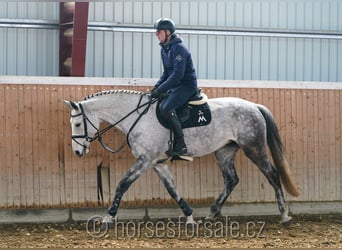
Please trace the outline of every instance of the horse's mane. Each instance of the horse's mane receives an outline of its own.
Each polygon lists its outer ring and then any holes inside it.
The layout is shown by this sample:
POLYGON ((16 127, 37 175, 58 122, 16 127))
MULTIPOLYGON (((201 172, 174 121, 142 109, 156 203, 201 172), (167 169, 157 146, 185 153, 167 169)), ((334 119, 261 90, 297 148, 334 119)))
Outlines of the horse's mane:
POLYGON ((107 95, 117 94, 122 93, 128 94, 141 95, 146 94, 146 93, 142 91, 130 90, 126 90, 118 89, 120 90, 115 89, 117 90, 106 90, 95 93, 90 94, 83 98, 83 100, 87 100, 92 98, 95 97, 107 95))

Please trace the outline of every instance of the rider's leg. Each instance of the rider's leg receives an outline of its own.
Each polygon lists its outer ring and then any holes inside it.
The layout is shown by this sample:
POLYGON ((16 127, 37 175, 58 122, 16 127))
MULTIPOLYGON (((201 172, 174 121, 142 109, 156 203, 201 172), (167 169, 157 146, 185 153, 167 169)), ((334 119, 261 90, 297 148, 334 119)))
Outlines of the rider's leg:
POLYGON ((183 155, 187 153, 187 148, 184 140, 184 136, 180 122, 175 111, 172 111, 167 114, 167 118, 171 128, 174 134, 174 141, 173 148, 170 150, 166 151, 166 154, 172 156, 183 155))
POLYGON ((183 155, 187 153, 187 148, 184 139, 184 135, 182 129, 181 124, 176 114, 175 110, 185 104, 190 97, 195 93, 196 93, 197 89, 182 86, 175 89, 171 91, 171 92, 163 104, 161 111, 168 121, 172 130, 174 134, 174 141, 172 149, 166 151, 166 154, 172 156, 183 155))

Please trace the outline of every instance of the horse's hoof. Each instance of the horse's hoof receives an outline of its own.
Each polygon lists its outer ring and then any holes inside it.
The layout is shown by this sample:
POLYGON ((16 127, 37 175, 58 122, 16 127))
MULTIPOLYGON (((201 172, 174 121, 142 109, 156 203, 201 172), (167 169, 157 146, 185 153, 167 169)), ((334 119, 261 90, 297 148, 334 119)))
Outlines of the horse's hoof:
POLYGON ((207 215, 204 220, 206 222, 213 222, 215 220, 215 216, 211 215, 207 215))
POLYGON ((211 213, 205 217, 205 221, 207 221, 211 222, 217 219, 218 218, 222 217, 222 215, 220 211, 213 213, 211 213))
POLYGON ((287 217, 287 219, 282 221, 282 223, 281 221, 282 226, 287 227, 285 228, 289 227, 292 222, 292 217, 287 217))

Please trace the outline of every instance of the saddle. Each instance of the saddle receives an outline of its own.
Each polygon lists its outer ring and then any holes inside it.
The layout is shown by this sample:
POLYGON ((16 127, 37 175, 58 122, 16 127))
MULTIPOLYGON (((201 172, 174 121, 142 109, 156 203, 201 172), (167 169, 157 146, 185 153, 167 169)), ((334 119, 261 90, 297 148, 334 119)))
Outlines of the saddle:
MULTIPOLYGON (((210 108, 207 102, 208 97, 203 93, 201 93, 201 89, 198 89, 195 95, 190 98, 185 105, 175 110, 180 121, 182 128, 186 128, 202 126, 208 125, 211 121, 211 115, 210 108)), ((166 96, 164 96, 158 101, 157 106, 156 113, 158 120, 165 128, 170 129, 167 121, 161 113, 160 108, 162 104, 165 100, 166 96)))

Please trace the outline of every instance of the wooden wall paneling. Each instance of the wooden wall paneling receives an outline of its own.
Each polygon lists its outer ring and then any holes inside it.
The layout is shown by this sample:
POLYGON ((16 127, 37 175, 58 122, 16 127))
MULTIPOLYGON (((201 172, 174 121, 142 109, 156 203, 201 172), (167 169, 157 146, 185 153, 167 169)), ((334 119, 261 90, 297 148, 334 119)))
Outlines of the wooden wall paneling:
POLYGON ((189 186, 189 194, 190 198, 196 201, 196 204, 198 201, 201 197, 200 191, 201 191, 200 187, 199 178, 200 174, 200 170, 198 166, 197 161, 192 161, 194 162, 187 162, 185 167, 187 167, 189 172, 188 184, 189 186))
MULTIPOLYGON (((198 201, 197 202, 203 198, 202 187, 201 179, 202 167, 200 163, 200 159, 194 159, 194 161, 192 165, 190 166, 194 169, 193 170, 194 173, 192 177, 193 179, 193 184, 192 188, 194 189, 194 199, 198 201)), ((216 166, 211 166, 214 167, 216 166)), ((203 158, 202 156, 201 158, 203 158)))
POLYGON ((54 169, 52 158, 54 148, 53 147, 53 140, 52 140, 54 132, 52 128, 52 123, 51 118, 52 120, 51 98, 51 94, 52 90, 51 86, 43 85, 44 95, 45 96, 44 101, 41 105, 43 105, 44 109, 45 116, 45 120, 43 124, 45 133, 45 146, 46 144, 45 151, 44 164, 46 184, 47 198, 47 206, 52 208, 54 194, 53 193, 54 186, 53 185, 54 180, 52 179, 56 176, 53 175, 54 169))
MULTIPOLYGON (((288 96, 287 104, 289 108, 289 112, 287 118, 287 125, 289 134, 288 135, 290 139, 288 146, 289 146, 288 151, 288 158, 289 164, 291 168, 291 171, 294 177, 298 176, 296 165, 297 167, 297 146, 299 142, 298 138, 299 139, 297 131, 298 130, 297 109, 298 105, 296 95, 296 90, 292 89, 290 89, 289 88, 287 98, 288 96)), ((285 192, 288 200, 292 199, 290 195, 289 195, 285 192)))
POLYGON ((47 114, 48 112, 46 106, 45 93, 45 89, 43 85, 39 85, 38 88, 38 119, 38 148, 38 171, 37 176, 38 174, 39 192, 39 202, 40 206, 45 207, 49 204, 49 190, 48 185, 50 177, 48 176, 47 167, 47 163, 46 159, 47 153, 46 134, 47 136, 46 125, 47 114))
POLYGON ((33 143, 34 139, 33 134, 33 118, 32 97, 33 95, 31 86, 27 86, 23 85, 24 91, 24 112, 22 115, 24 118, 24 126, 25 128, 23 137, 24 143, 24 153, 23 151, 24 157, 24 164, 26 171, 25 175, 26 183, 25 189, 26 191, 26 207, 32 207, 34 203, 34 185, 35 187, 34 178, 34 166, 33 147, 33 143))
POLYGON ((5 155, 4 159, 5 159, 4 163, 6 167, 5 166, 4 171, 2 174, 4 175, 5 187, 4 192, 6 192, 5 205, 10 208, 14 207, 13 206, 13 198, 12 194, 13 192, 13 185, 10 183, 13 183, 12 170, 12 154, 11 156, 12 148, 12 137, 11 139, 13 133, 11 130, 12 126, 11 121, 11 111, 10 109, 12 105, 11 94, 10 96, 10 91, 11 85, 7 85, 5 91, 5 122, 4 126, 5 130, 5 140, 7 144, 5 148, 5 155))
MULTIPOLYGON (((67 150, 68 154, 68 161, 69 163, 66 169, 66 176, 68 177, 66 181, 66 190, 68 199, 68 203, 73 205, 77 203, 77 199, 76 199, 78 191, 77 190, 77 176, 75 176, 75 168, 77 172, 77 166, 75 166, 77 160, 75 156, 72 151, 72 143, 69 137, 68 142, 69 144, 70 142, 69 150, 67 150)), ((69 96, 70 94, 69 100, 75 101, 79 99, 76 98, 75 91, 75 86, 70 86, 66 89, 69 89, 69 96)), ((71 136, 71 129, 70 124, 69 122, 67 126, 68 126, 70 130, 69 133, 71 136)))
MULTIPOLYGON (((65 136, 64 140, 65 156, 64 154, 65 164, 65 170, 64 168, 65 176, 64 184, 65 192, 65 196, 66 204, 73 204, 74 200, 73 199, 75 190, 73 188, 73 179, 74 181, 73 170, 74 156, 72 151, 71 142, 71 129, 69 119, 70 121, 70 112, 69 108, 65 107, 64 117, 64 121, 65 133, 69 136, 65 136)), ((64 97, 65 99, 75 101, 75 97, 73 93, 74 91, 74 87, 70 86, 66 86, 64 89, 64 97)))
MULTIPOLYGON (((0 141, 1 155, 5 162, 1 164, 0 207, 63 207, 97 206, 97 165, 102 161, 111 169, 106 184, 105 207, 111 202, 118 183, 135 160, 127 146, 123 152, 113 155, 106 151, 96 142, 91 144, 90 153, 81 159, 72 153, 69 110, 63 103, 63 99, 80 100, 87 94, 96 92, 101 89, 115 88, 126 89, 131 87, 110 86, 52 85, 1 85, 0 90, 0 112, 3 117, 0 124, 3 128, 0 141)), ((210 97, 238 96, 251 101, 263 104, 271 110, 279 127, 291 169, 300 187, 301 194, 299 198, 286 197, 290 200, 309 201, 341 200, 341 102, 341 90, 297 89, 219 88, 204 88, 204 92, 210 97)), ((201 203, 211 204, 223 188, 222 176, 213 154, 196 159, 193 163, 177 162, 169 167, 174 174, 180 195, 189 200, 190 204, 201 203)), ((261 202, 274 201, 274 192, 260 170, 240 151, 235 162, 240 181, 227 202, 261 202)), ((123 198, 123 206, 155 206, 174 203, 153 170, 148 170, 128 191, 123 198)), ((115 129, 105 135, 105 141, 114 148, 119 147, 126 137, 115 129)), ((130 88, 140 90, 145 88, 136 86, 130 88)))
POLYGON ((33 206, 35 207, 39 207, 40 205, 40 194, 39 173, 39 169, 38 152, 39 154, 38 146, 39 142, 38 139, 39 135, 38 126, 38 117, 39 113, 38 108, 39 104, 38 103, 38 89, 37 85, 33 85, 31 91, 32 100, 31 98, 32 117, 32 145, 33 173, 32 171, 33 179, 33 206))
POLYGON ((52 206, 60 206, 60 196, 61 198, 60 189, 61 178, 58 159, 58 150, 59 146, 58 131, 58 109, 59 102, 58 95, 58 86, 52 85, 50 88, 50 103, 49 101, 51 115, 50 120, 51 121, 50 126, 51 130, 50 139, 48 136, 48 140, 51 147, 50 157, 49 161, 49 165, 51 169, 51 174, 52 180, 51 178, 52 196, 52 206))
POLYGON ((335 138, 336 144, 335 149, 336 155, 335 153, 336 159, 336 175, 335 173, 336 181, 336 187, 335 191, 337 194, 337 199, 340 200, 342 199, 342 153, 341 155, 342 149, 342 100, 341 102, 342 96, 342 90, 338 90, 340 91, 335 91, 335 103, 334 103, 336 108, 335 125, 335 138))
POLYGON ((326 198, 333 199, 334 194, 331 189, 331 185, 334 185, 334 179, 329 178, 332 171, 332 162, 329 156, 329 152, 332 148, 329 146, 332 144, 331 139, 332 135, 331 131, 333 131, 333 123, 329 116, 330 110, 335 108, 329 106, 329 91, 325 89, 322 93, 322 101, 321 112, 323 112, 323 120, 321 120, 320 129, 320 148, 322 152, 322 156, 320 160, 321 164, 320 169, 322 175, 324 179, 323 181, 324 189, 322 193, 322 200, 326 198))
POLYGON ((310 130, 308 126, 309 122, 309 112, 310 98, 309 94, 307 90, 303 90, 302 103, 301 118, 302 116, 302 137, 303 139, 302 144, 303 144, 301 157, 302 161, 302 179, 303 180, 297 179, 298 186, 301 193, 299 198, 297 199, 304 199, 308 200, 309 198, 308 194, 309 188, 309 173, 310 169, 308 165, 310 152, 309 151, 308 142, 310 135, 310 130))
POLYGON ((315 198, 315 192, 314 188, 315 182, 315 143, 314 145, 315 136, 314 123, 315 115, 314 110, 315 96, 314 94, 315 90, 307 90, 307 121, 306 125, 307 133, 307 142, 306 146, 307 150, 307 157, 308 161, 307 164, 308 168, 307 175, 306 181, 307 179, 307 188, 311 191, 307 193, 309 201, 313 201, 315 198))
POLYGON ((12 201, 13 207, 18 208, 20 205, 21 198, 20 200, 21 193, 20 184, 20 166, 19 156, 20 152, 19 151, 20 138, 19 131, 20 133, 19 126, 19 113, 18 115, 19 107, 19 96, 18 92, 19 88, 18 86, 11 86, 9 89, 10 106, 8 110, 9 126, 11 150, 8 154, 12 157, 10 161, 12 166, 10 167, 9 171, 11 174, 11 180, 10 184, 12 192, 8 194, 10 194, 12 201))
POLYGON ((330 133, 330 138, 329 157, 331 163, 330 178, 334 180, 334 185, 331 185, 330 190, 333 194, 333 199, 335 200, 339 200, 340 198, 340 193, 336 192, 336 187, 341 183, 338 170, 341 166, 339 161, 337 161, 337 153, 336 148, 339 148, 339 141, 337 138, 337 132, 336 134, 337 126, 337 122, 341 114, 339 112, 339 105, 336 105, 336 100, 338 91, 334 90, 329 90, 329 107, 331 107, 329 114, 329 121, 333 121, 330 123, 332 123, 330 133))
POLYGON ((313 152, 313 157, 314 161, 312 167, 313 167, 314 175, 314 181, 312 184, 312 190, 314 194, 314 200, 320 200, 320 188, 321 190, 319 171, 319 130, 318 125, 322 115, 319 111, 319 100, 318 95, 319 95, 317 90, 314 90, 313 94, 314 98, 314 102, 313 111, 315 115, 316 113, 316 117, 312 118, 314 119, 313 124, 313 147, 314 145, 313 152))
POLYGON ((304 150, 304 140, 305 140, 303 131, 304 125, 306 123, 303 122, 306 116, 304 112, 305 103, 304 105, 302 104, 306 102, 305 101, 304 92, 303 90, 296 90, 298 91, 294 91, 296 96, 296 101, 294 109, 296 109, 296 113, 295 117, 296 123, 296 134, 295 138, 297 142, 295 154, 296 156, 296 162, 292 163, 290 167, 293 175, 301 193, 304 187, 303 185, 305 177, 306 168, 304 166, 304 159, 306 154, 307 154, 304 150))
POLYGON ((18 142, 18 148, 19 164, 20 194, 20 202, 19 206, 21 207, 25 207, 27 206, 27 202, 26 200, 29 195, 27 193, 27 188, 28 184, 26 183, 26 179, 28 168, 25 164, 25 133, 26 135, 25 126, 25 111, 24 107, 25 105, 24 86, 22 85, 18 85, 18 137, 19 135, 18 142))
POLYGON ((196 165, 200 171, 199 172, 199 177, 198 175, 199 181, 200 196, 204 201, 205 204, 208 201, 204 198, 210 197, 210 193, 208 190, 207 180, 207 176, 206 172, 208 168, 207 167, 207 157, 203 157, 200 161, 199 159, 196 165))
POLYGON ((326 90, 323 92, 324 102, 324 109, 325 115, 324 124, 323 128, 325 132, 324 133, 327 139, 322 145, 324 152, 324 158, 323 165, 325 165, 324 162, 326 162, 326 167, 325 178, 326 176, 325 182, 327 187, 325 191, 325 197, 329 197, 329 200, 336 200, 334 189, 336 185, 334 176, 335 168, 336 164, 334 160, 334 154, 330 154, 334 151, 335 143, 334 133, 331 132, 335 129, 334 122, 334 116, 335 108, 333 104, 334 102, 334 96, 330 94, 331 90, 326 90))
POLYGON ((325 135, 325 131, 327 128, 326 124, 324 124, 325 116, 326 111, 324 105, 324 93, 321 91, 317 91, 317 95, 318 99, 317 106, 318 117, 317 122, 317 131, 316 136, 317 134, 316 147, 317 151, 315 151, 316 153, 316 162, 315 167, 316 167, 318 184, 319 188, 317 191, 318 199, 321 200, 325 198, 323 197, 326 197, 325 191, 327 186, 325 177, 326 173, 325 172, 328 166, 327 167, 326 161, 324 164, 325 152, 325 151, 322 145, 326 140, 325 135))
POLYGON ((0 131, 0 159, 4 159, 0 165, 0 191, 1 189, 0 196, 0 207, 6 207, 7 205, 7 164, 4 164, 4 160, 6 159, 7 149, 9 142, 7 139, 6 130, 6 101, 7 103, 6 96, 6 85, 0 85, 0 113, 1 117, 0 122, 0 127, 2 128, 0 131))
POLYGON ((324 185, 327 188, 324 188, 323 199, 327 197, 330 199, 334 199, 334 194, 332 191, 332 185, 335 185, 334 180, 330 178, 330 174, 332 173, 333 169, 334 162, 330 159, 330 151, 333 150, 332 143, 332 138, 333 134, 330 132, 334 130, 333 121, 329 115, 331 110, 334 110, 334 107, 329 106, 329 90, 324 90, 323 93, 323 105, 324 119, 322 122, 322 126, 321 130, 323 129, 322 135, 324 139, 320 144, 323 152, 323 157, 321 161, 322 163, 322 167, 321 171, 324 171, 324 178, 325 176, 324 185))
POLYGON ((330 166, 329 172, 327 175, 328 179, 327 181, 329 185, 329 188, 328 192, 330 197, 329 198, 334 200, 338 200, 338 194, 336 193, 335 188, 339 183, 336 177, 336 171, 338 163, 338 162, 334 161, 336 160, 336 155, 335 148, 337 144, 335 136, 335 120, 338 119, 337 116, 336 109, 338 109, 339 108, 335 106, 335 91, 331 90, 328 90, 326 95, 327 101, 326 101, 328 109, 327 112, 327 120, 324 122, 328 124, 328 128, 329 140, 327 152, 327 157, 329 161, 329 168, 330 166))
POLYGON ((59 188, 58 186, 59 192, 59 205, 63 207, 66 203, 65 182, 66 175, 65 174, 65 163, 66 165, 65 152, 66 150, 70 150, 66 142, 66 138, 68 138, 70 144, 71 138, 70 140, 71 135, 67 132, 67 128, 69 124, 69 116, 67 112, 69 112, 69 108, 64 104, 64 100, 69 100, 68 96, 64 96, 64 90, 65 86, 60 86, 60 84, 57 88, 57 113, 55 114, 57 117, 57 134, 58 146, 56 154, 57 154, 58 167, 59 177, 59 188))

